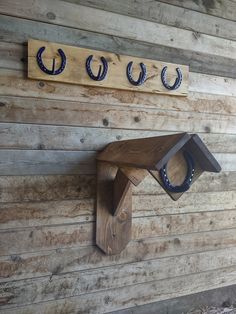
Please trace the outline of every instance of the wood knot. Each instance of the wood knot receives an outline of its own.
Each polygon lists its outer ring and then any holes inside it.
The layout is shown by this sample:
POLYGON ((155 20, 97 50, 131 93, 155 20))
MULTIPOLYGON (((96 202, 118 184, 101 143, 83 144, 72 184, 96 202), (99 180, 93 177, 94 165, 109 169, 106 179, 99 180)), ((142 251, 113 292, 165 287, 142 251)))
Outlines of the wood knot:
POLYGON ((56 15, 52 12, 48 12, 46 15, 49 20, 55 20, 56 19, 56 15))
POLYGON ((39 83, 39 87, 41 88, 45 86, 45 83, 41 81, 39 83))
POLYGON ((104 126, 108 126, 109 124, 109 123, 108 119, 104 118, 106 119, 102 119, 104 120, 102 121, 104 126))
POLYGON ((137 117, 134 117, 134 121, 136 122, 140 122, 141 120, 141 118, 139 116, 135 116, 137 117))

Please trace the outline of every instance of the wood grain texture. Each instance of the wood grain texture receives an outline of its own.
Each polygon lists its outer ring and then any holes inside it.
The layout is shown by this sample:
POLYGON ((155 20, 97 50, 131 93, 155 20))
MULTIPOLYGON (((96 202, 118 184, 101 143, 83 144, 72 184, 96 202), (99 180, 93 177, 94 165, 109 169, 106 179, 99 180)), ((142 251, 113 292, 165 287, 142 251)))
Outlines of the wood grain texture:
POLYGON ((137 58, 124 55, 114 54, 104 51, 100 51, 65 45, 30 39, 28 42, 28 77, 32 79, 46 80, 50 81, 92 86, 97 86, 125 90, 135 90, 140 92, 157 93, 182 96, 186 96, 188 92, 188 88, 189 70, 188 66, 169 63, 164 63, 159 61, 142 58, 137 58), (66 57, 66 65, 64 70, 58 75, 48 75, 41 70, 37 62, 37 53, 41 47, 45 47, 42 57, 45 66, 50 69, 54 58, 56 69, 61 65, 61 59, 58 53, 58 49, 62 49, 66 57), (107 62, 108 72, 104 80, 99 81, 95 81, 89 77, 85 67, 88 56, 93 56, 93 60, 91 64, 91 68, 95 76, 98 76, 99 67, 101 63, 100 58, 103 57, 107 62), (139 86, 134 86, 128 81, 126 73, 129 62, 133 62, 132 78, 136 81, 140 74, 140 68, 139 66, 142 62, 146 68, 146 78, 144 83, 139 86), (176 78, 176 68, 179 68, 182 74, 182 82, 178 89, 174 90, 169 90, 162 84, 161 77, 161 71, 166 66, 168 67, 167 78, 170 85, 174 85, 176 78))
POLYGON ((29 303, 35 303, 81 295, 85 292, 88 293, 104 290, 133 285, 137 283, 141 284, 147 282, 188 275, 193 273, 211 271, 219 268, 235 266, 236 262, 236 248, 229 250, 221 250, 194 254, 174 257, 169 257, 161 259, 132 263, 132 265, 126 264, 91 270, 81 272, 74 272, 70 274, 49 276, 37 279, 28 279, 9 283, 3 282, 0 285, 1 294, 5 296, 6 300, 1 302, 2 309, 23 305, 29 303))
POLYGON ((131 183, 125 175, 114 166, 113 166, 108 163, 98 162, 97 165, 97 184, 96 207, 96 243, 102 251, 109 255, 119 254, 127 245, 131 239, 132 229, 132 190, 131 183), (118 194, 119 192, 118 188, 122 188, 126 189, 123 196, 118 194), (121 186, 120 178, 124 179, 124 186, 121 186), (120 204, 118 198, 122 196, 120 204))
MULTIPOLYGON (((77 224, 65 225, 38 227, 22 229, 9 229, 0 231, 1 239, 0 248, 1 255, 8 255, 48 250, 69 247, 95 245, 95 224, 91 222, 85 223, 77 224)), ((235 210, 194 213, 179 214, 173 215, 164 215, 149 217, 133 218, 132 231, 132 240, 145 239, 151 237, 156 237, 185 234, 198 232, 222 230, 236 228, 236 215, 235 210)))
POLYGON ((162 258, 170 256, 178 256, 201 252, 214 251, 218 249, 230 249, 234 247, 236 243, 235 234, 235 229, 186 234, 175 236, 169 236, 154 238, 149 238, 130 242, 123 252, 114 257, 103 254, 100 249, 95 246, 79 247, 68 247, 22 254, 13 254, 9 256, 4 256, 0 257, 0 272, 1 282, 30 278, 35 278, 47 275, 52 276, 76 271, 80 271, 110 266, 116 266, 136 262, 162 258))
MULTIPOLYGON (((78 312, 85 313, 99 313, 103 311, 107 312, 157 301, 198 292, 234 284, 236 276, 235 266, 215 270, 197 274, 193 274, 159 281, 153 281, 148 283, 112 289, 91 294, 85 294, 64 299, 34 304, 22 307, 13 307, 15 314, 28 313, 50 313, 67 312, 74 313, 78 312), (181 289, 177 291, 176 287, 181 289)), ((12 308, 3 311, 7 314, 12 313, 12 308)))
POLYGON ((89 7, 67 3, 62 1, 58 2, 54 0, 49 3, 45 0, 43 2, 38 0, 31 3, 30 0, 27 0, 23 9, 20 1, 8 0, 1 1, 0 13, 48 23, 78 28, 89 31, 93 31, 110 35, 118 36, 150 43, 156 43, 164 46, 185 49, 189 49, 196 52, 207 53, 214 55, 231 58, 236 52, 236 42, 221 38, 216 38, 212 36, 203 34, 195 36, 193 32, 148 21, 143 21, 139 19, 110 12, 108 15, 105 11, 89 7), (87 22, 87 16, 91 16, 90 23, 87 22), (142 29, 142 32, 137 32, 138 29, 142 29), (44 7, 48 8, 45 11, 44 7))
POLYGON ((227 19, 231 20, 236 21, 235 17, 236 11, 236 7, 235 2, 234 0, 218 1, 211 1, 207 2, 202 0, 198 1, 188 1, 184 2, 180 0, 160 0, 161 2, 174 4, 174 5, 204 13, 208 14, 209 15, 218 16, 227 19))
POLYGON ((150 108, 141 108, 133 106, 114 106, 99 104, 76 103, 72 102, 24 98, 1 97, 0 118, 0 122, 14 122, 76 126, 93 127, 101 127, 123 129, 128 129, 156 131, 185 132, 206 133, 236 134, 236 115, 223 115, 206 113, 190 112, 179 112, 179 110, 162 110, 150 108))
MULTIPOLYGON (((38 175, 36 176, 0 176, 0 202, 3 203, 45 201, 58 201, 74 199, 95 198, 95 181, 96 179, 94 175, 54 175, 43 176, 38 175)), ((186 192, 186 200, 187 200, 191 191, 195 193, 229 191, 236 190, 236 172, 222 172, 218 174, 204 173, 191 188, 189 192, 186 192)), ((163 190, 149 174, 141 184, 133 189, 135 195, 155 195, 158 197, 163 194, 163 190)))
MULTIPOLYGON (((232 14, 228 7, 229 6, 233 7, 233 1, 224 1, 229 3, 223 7, 223 2, 221 9, 221 18, 210 15, 208 11, 206 15, 198 12, 196 2, 186 4, 183 2, 177 1, 168 1, 164 3, 166 1, 149 1, 147 2, 131 0, 126 1, 122 0, 118 2, 115 0, 109 1, 101 0, 103 1, 93 0, 88 1, 86 0, 64 0, 64 1, 77 4, 94 7, 102 10, 109 11, 142 19, 151 21, 162 24, 197 32, 211 35, 217 37, 221 37, 236 40, 236 32, 234 29, 235 25, 233 21, 224 19, 223 13, 227 11, 232 14), (197 24, 196 21, 202 21, 197 24), (178 6, 176 6, 176 2, 178 2, 178 6)), ((213 8, 215 3, 215 5, 220 5, 220 3, 216 1, 213 1, 213 8)), ((236 5, 234 9, 236 14, 236 5)))
POLYGON ((0 150, 0 175, 27 175, 60 174, 95 174, 95 160, 96 152, 88 152, 90 151, 83 152, 77 151, 79 152, 67 151, 68 152, 60 151, 49 151, 11 150, 0 150))
MULTIPOLYGON (((95 199, 91 197, 71 200, 64 200, 28 202, 1 203, 0 218, 0 230, 6 229, 23 228, 43 225, 48 226, 63 224, 68 224, 84 222, 90 222, 95 221, 95 199)), ((156 194, 150 195, 148 191, 143 191, 148 194, 134 194, 132 198, 133 205, 132 214, 133 217, 145 217, 160 215, 166 215, 195 212, 218 211, 234 209, 236 205, 236 195, 235 191, 210 192, 194 193, 188 193, 181 198, 176 205, 165 193, 162 193, 156 183, 156 194)))
POLYGON ((19 69, 26 71, 27 65, 27 46, 21 47, 11 43, 25 44, 31 38, 71 45, 79 45, 82 47, 103 50, 105 46, 107 51, 115 53, 131 55, 137 57, 145 57, 150 59, 159 60, 166 62, 173 62, 181 64, 189 65, 191 71, 228 77, 236 78, 236 60, 231 57, 227 58, 204 53, 200 53, 189 50, 163 46, 156 43, 151 44, 125 38, 97 33, 74 28, 69 28, 61 26, 17 18, 8 16, 0 15, 0 25, 2 45, 2 49, 0 52, 2 67, 6 68, 19 69), (4 43, 8 44, 4 47, 4 43))

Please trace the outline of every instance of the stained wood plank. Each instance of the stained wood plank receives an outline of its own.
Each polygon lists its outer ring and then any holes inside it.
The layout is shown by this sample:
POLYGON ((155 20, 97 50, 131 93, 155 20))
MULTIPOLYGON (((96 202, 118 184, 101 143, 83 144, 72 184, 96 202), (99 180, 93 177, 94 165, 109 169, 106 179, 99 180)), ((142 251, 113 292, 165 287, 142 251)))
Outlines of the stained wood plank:
MULTIPOLYGON (((94 244, 94 238, 95 232, 94 227, 94 223, 90 222, 86 223, 66 225, 66 229, 64 225, 39 227, 23 229, 11 229, 0 231, 1 238, 0 249, 1 255, 6 255, 47 250, 66 247, 81 246, 86 246, 94 244), (8 246, 10 242, 12 246, 8 246)), ((173 215, 166 215, 151 217, 133 218, 132 235, 132 239, 143 239, 151 237, 156 237, 174 235, 197 232, 210 231, 235 228, 236 226, 236 215, 235 210, 229 210, 225 211, 221 211, 194 213, 179 214, 173 215)))
MULTIPOLYGON (((106 312, 143 304, 162 300, 188 294, 195 293, 206 290, 229 285, 234 284, 236 277, 236 273, 235 266, 224 268, 203 273, 171 278, 160 281, 154 281, 147 283, 106 290, 106 292, 102 291, 95 293, 82 295, 54 301, 50 301, 21 307, 14 307, 15 314, 26 313, 45 313, 72 312, 98 313, 106 311, 106 312), (179 286, 179 290, 175 288, 179 286)), ((3 313, 11 313, 12 309, 6 310, 3 313)))
POLYGON ((20 1, 10 0, 4 0, 1 2, 0 13, 19 17, 23 18, 36 20, 48 23, 78 28, 89 31, 93 31, 111 35, 118 36, 150 43, 157 43, 165 46, 191 50, 196 52, 205 53, 231 58, 236 52, 236 43, 227 39, 219 38, 203 34, 197 36, 191 31, 176 28, 148 21, 143 21, 135 18, 101 10, 89 7, 67 3, 62 1, 58 2, 55 0, 49 2, 36 0, 33 5, 29 0, 26 1, 23 9, 20 1), (87 16, 91 16, 90 23, 87 22, 87 16), (48 8, 46 13, 44 7, 48 8), (142 32, 137 31, 142 28, 142 32))
POLYGON ((167 111, 156 109, 138 108, 131 106, 112 106, 100 104, 84 103, 60 101, 52 101, 28 98, 14 98, 2 97, 0 100, 1 105, 0 110, 1 114, 0 121, 5 122, 17 122, 62 125, 93 127, 100 127, 124 129, 146 130, 153 131, 190 132, 199 133, 223 133, 236 134, 236 115, 223 115, 206 113, 190 112, 184 112, 165 110, 167 111))
MULTIPOLYGON (((63 0, 68 2, 92 7, 125 15, 136 17, 140 19, 148 20, 162 24, 176 27, 207 34, 218 37, 221 37, 235 40, 236 36, 235 25, 233 21, 217 17, 207 14, 202 14, 196 10, 196 3, 193 2, 194 10, 192 10, 191 4, 185 4, 179 1, 177 7, 174 3, 178 1, 169 1, 170 4, 159 1, 151 1, 147 2, 131 0, 118 2, 115 0, 109 1, 101 0, 103 1, 93 0, 88 1, 86 0, 63 0), (197 24, 196 21, 202 21, 197 24), (191 7, 188 9, 185 7, 191 7)), ((234 7, 232 1, 227 1, 231 7, 234 7)), ((223 12, 227 10, 227 6, 225 6, 223 12)), ((220 3, 215 1, 216 5, 220 3)), ((236 5, 235 7, 235 15, 236 13, 236 5)))
POLYGON ((60 151, 49 151, 15 150, 0 150, 0 175, 32 175, 55 174, 95 174, 95 159, 96 153, 88 151, 84 152, 78 151, 79 152, 67 151, 68 152, 60 151))
POLYGON ((236 262, 236 248, 232 248, 230 251, 226 250, 221 250, 181 256, 175 257, 169 257, 161 259, 134 263, 132 265, 126 264, 81 272, 74 272, 70 274, 49 276, 41 278, 21 280, 7 283, 3 282, 0 286, 1 294, 5 296, 6 300, 1 302, 1 309, 14 307, 30 303, 35 303, 81 295, 85 293, 89 293, 131 285, 145 283, 152 281, 161 280, 173 277, 185 276, 190 274, 216 270, 217 269, 235 266, 236 262))
POLYGON ((89 32, 81 29, 69 28, 57 25, 49 24, 8 16, 0 15, 0 22, 1 40, 8 45, 0 51, 1 61, 2 67, 26 70, 27 66, 26 62, 27 58, 27 47, 22 48, 12 43, 26 43, 29 38, 33 38, 77 46, 79 41, 81 47, 103 50, 105 46, 107 51, 123 54, 127 54, 138 57, 146 57, 150 59, 159 60, 166 62, 173 62, 181 64, 189 65, 191 71, 215 75, 236 78, 236 59, 215 56, 208 54, 197 53, 193 51, 164 46, 156 44, 150 44, 116 36, 112 36, 94 32, 89 32), (18 53, 22 54, 18 58, 18 53), (10 56, 8 51, 11 51, 10 56))
MULTIPOLYGON (((95 198, 86 198, 77 200, 64 200, 41 202, 2 203, 0 211, 0 229, 29 227, 45 225, 70 224, 75 223, 95 221, 95 198)), ((195 212, 230 210, 236 208, 236 195, 235 191, 231 191, 196 193, 188 193, 181 198, 176 205, 164 192, 162 195, 156 183, 156 191, 157 195, 143 194, 134 194, 132 198, 133 205, 132 214, 133 217, 138 217, 175 214, 195 212)))
POLYGON ((188 92, 189 68, 188 66, 169 63, 164 63, 159 61, 116 54, 104 51, 100 51, 65 45, 30 39, 28 42, 28 78, 52 81, 91 86, 96 86, 126 90, 134 90, 143 92, 174 95, 181 96, 186 96, 188 92), (56 64, 56 69, 61 63, 61 59, 58 53, 58 49, 62 49, 66 57, 66 65, 64 70, 58 75, 48 75, 41 70, 37 62, 37 56, 38 52, 41 47, 45 47, 42 59, 47 68, 52 65, 53 58, 56 64), (85 68, 88 56, 93 56, 93 64, 91 67, 95 73, 99 73, 99 69, 101 62, 100 58, 103 57, 107 62, 107 77, 103 80, 97 81, 92 80, 88 75, 85 68), (134 86, 128 81, 126 73, 129 62, 133 62, 133 70, 132 74, 135 79, 140 76, 140 69, 139 65, 143 62, 146 68, 146 78, 144 83, 139 86, 134 86), (168 71, 167 78, 171 85, 176 81, 176 68, 179 68, 182 74, 182 79, 181 84, 177 90, 168 90, 163 84, 160 77, 162 69, 166 66, 168 67, 168 71))
MULTIPOLYGON (((59 201, 73 199, 95 198, 95 175, 55 175, 57 176, 49 175, 47 176, 1 176, 0 179, 0 203, 21 202, 32 202, 37 201, 41 202, 46 201, 59 201)), ((236 190, 236 172, 222 172, 218 174, 205 173, 198 179, 189 192, 186 192, 186 199, 188 199, 190 192, 216 192, 236 190)), ((151 176, 147 176, 140 185, 133 189, 135 195, 147 194, 156 196, 164 194, 163 190, 151 176)))
POLYGON ((0 257, 0 272, 1 282, 29 278, 33 278, 41 276, 62 274, 76 271, 80 271, 110 266, 117 266, 126 263, 126 264, 136 262, 162 258, 170 256, 177 256, 200 252, 204 252, 219 249, 230 249, 234 247, 236 243, 235 236, 235 229, 187 234, 175 236, 169 236, 154 238, 149 238, 130 242, 123 252, 114 257, 105 255, 95 246, 81 247, 69 247, 39 252, 13 255, 0 257))

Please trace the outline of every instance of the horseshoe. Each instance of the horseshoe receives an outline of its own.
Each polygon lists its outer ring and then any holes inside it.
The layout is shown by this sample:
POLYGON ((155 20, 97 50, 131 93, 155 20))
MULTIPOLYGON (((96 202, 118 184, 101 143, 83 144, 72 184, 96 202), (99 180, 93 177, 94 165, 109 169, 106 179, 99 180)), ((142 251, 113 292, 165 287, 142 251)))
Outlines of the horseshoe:
POLYGON ((127 77, 130 83, 135 86, 139 86, 143 84, 145 82, 147 74, 146 67, 143 63, 140 63, 141 71, 139 75, 139 77, 137 81, 136 81, 132 78, 132 74, 131 76, 133 62, 132 61, 128 63, 127 68, 127 77))
POLYGON ((91 55, 87 58, 86 63, 86 70, 90 78, 96 81, 100 81, 104 80, 107 74, 108 70, 108 64, 105 58, 103 57, 100 58, 103 65, 103 70, 102 72, 102 67, 100 64, 99 69, 97 76, 94 75, 91 68, 91 64, 93 56, 94 55, 91 55))
POLYGON ((61 64, 59 68, 55 70, 55 58, 53 58, 53 61, 52 70, 47 69, 43 63, 42 58, 42 53, 44 52, 45 48, 46 47, 41 47, 38 51, 36 56, 38 65, 42 71, 50 75, 57 75, 61 73, 62 73, 65 68, 66 64, 66 57, 62 49, 58 49, 58 52, 61 58, 61 64))
POLYGON ((182 184, 178 186, 175 186, 170 183, 167 173, 166 168, 167 164, 163 166, 160 170, 160 174, 163 185, 165 188, 167 190, 171 192, 178 193, 184 192, 188 190, 189 189, 192 182, 192 179, 194 175, 195 170, 194 167, 194 161, 191 155, 191 154, 186 151, 185 150, 183 154, 187 165, 187 174, 182 184))
POLYGON ((174 84, 171 87, 167 81, 166 75, 167 67, 166 65, 162 70, 161 75, 161 79, 163 84, 167 89, 171 90, 175 90, 179 88, 181 84, 182 80, 182 74, 179 68, 176 68, 177 75, 178 75, 176 79, 174 84))

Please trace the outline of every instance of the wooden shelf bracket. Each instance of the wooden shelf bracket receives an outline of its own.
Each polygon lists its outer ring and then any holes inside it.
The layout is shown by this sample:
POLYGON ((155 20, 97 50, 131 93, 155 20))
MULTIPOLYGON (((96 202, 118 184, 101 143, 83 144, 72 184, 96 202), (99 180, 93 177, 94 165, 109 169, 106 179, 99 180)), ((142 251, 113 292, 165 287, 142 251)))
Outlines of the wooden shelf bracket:
POLYGON ((220 172, 221 167, 199 137, 195 134, 179 133, 179 134, 114 142, 109 144, 97 157, 97 180, 96 229, 96 243, 102 251, 109 255, 118 254, 124 249, 131 239, 132 235, 132 185, 136 186, 150 173, 170 197, 174 200, 178 200, 181 196, 204 171, 216 172, 220 172), (169 180, 164 180, 160 173, 164 169, 173 184, 179 184, 177 190, 173 189, 173 185, 166 185, 169 180), (189 173, 189 163, 182 157, 186 155, 187 151, 187 156, 191 156, 191 169, 188 180, 185 173, 189 173), (184 188, 183 192, 181 189, 181 181, 184 188))

